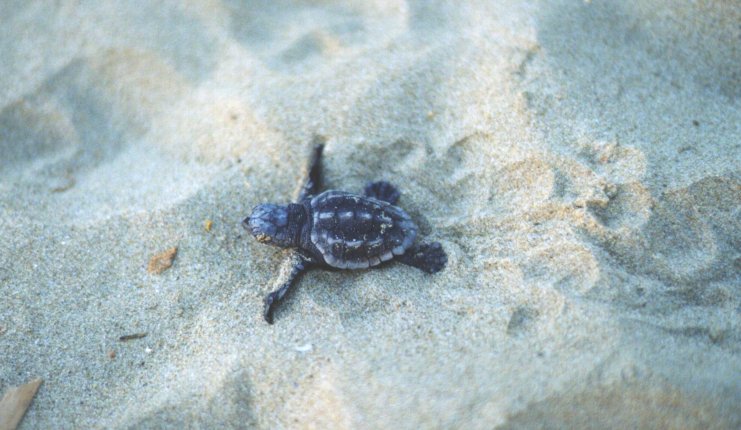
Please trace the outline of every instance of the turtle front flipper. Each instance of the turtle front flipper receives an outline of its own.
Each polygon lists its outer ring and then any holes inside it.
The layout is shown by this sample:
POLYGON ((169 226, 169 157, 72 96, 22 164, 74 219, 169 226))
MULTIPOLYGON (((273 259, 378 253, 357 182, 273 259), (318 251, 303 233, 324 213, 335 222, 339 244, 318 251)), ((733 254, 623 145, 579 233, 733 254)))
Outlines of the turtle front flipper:
POLYGON ((364 194, 368 197, 387 202, 390 204, 395 205, 400 197, 400 193, 396 187, 388 182, 384 181, 378 181, 367 184, 364 190, 364 194))
POLYGON ((270 293, 265 297, 264 304, 264 318, 268 324, 273 324, 273 313, 286 294, 295 283, 297 279, 302 273, 311 268, 312 264, 310 260, 298 253, 294 253, 289 260, 286 261, 281 269, 279 280, 284 280, 280 287, 270 293))
POLYGON ((318 135, 314 137, 313 143, 314 145, 312 154, 309 165, 308 174, 306 181, 302 187, 297 200, 299 203, 310 196, 318 194, 322 187, 321 162, 321 158, 326 140, 323 136, 318 135))
POLYGON ((415 267, 427 273, 436 273, 444 268, 448 260, 447 256, 439 242, 431 242, 433 243, 420 244, 416 245, 409 249, 402 255, 395 258, 402 263, 415 267))

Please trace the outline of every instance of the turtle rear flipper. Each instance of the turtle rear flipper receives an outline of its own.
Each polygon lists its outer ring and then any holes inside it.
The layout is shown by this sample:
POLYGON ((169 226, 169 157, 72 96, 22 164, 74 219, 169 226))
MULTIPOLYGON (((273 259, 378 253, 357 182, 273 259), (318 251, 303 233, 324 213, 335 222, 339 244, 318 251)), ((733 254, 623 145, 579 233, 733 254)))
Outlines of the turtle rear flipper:
POLYGON ((415 267, 427 273, 434 273, 438 272, 444 268, 448 259, 446 254, 442 248, 440 242, 434 242, 430 243, 420 244, 409 249, 402 255, 395 258, 402 263, 415 267))
POLYGON ((367 184, 364 190, 364 194, 368 197, 376 198, 376 199, 387 202, 390 204, 395 205, 400 197, 400 193, 395 186, 386 181, 378 181, 367 184))

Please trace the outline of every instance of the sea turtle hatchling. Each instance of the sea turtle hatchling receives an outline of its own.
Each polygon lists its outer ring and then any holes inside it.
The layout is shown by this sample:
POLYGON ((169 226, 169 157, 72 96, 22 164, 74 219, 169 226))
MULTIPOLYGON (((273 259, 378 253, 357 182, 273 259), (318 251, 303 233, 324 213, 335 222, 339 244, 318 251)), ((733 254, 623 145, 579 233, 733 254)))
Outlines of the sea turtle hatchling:
POLYGON ((388 182, 382 181, 370 183, 365 187, 364 195, 334 190, 321 191, 321 158, 324 146, 323 138, 316 138, 310 163, 308 177, 299 194, 298 202, 286 205, 262 204, 255 207, 252 214, 241 223, 259 242, 297 250, 291 256, 292 267, 286 281, 265 297, 264 319, 272 325, 274 310, 301 273, 312 268, 363 269, 377 266, 392 259, 420 269, 428 273, 434 273, 443 269, 447 262, 447 256, 438 242, 415 244, 418 227, 406 212, 395 205, 400 196, 398 190, 388 182))

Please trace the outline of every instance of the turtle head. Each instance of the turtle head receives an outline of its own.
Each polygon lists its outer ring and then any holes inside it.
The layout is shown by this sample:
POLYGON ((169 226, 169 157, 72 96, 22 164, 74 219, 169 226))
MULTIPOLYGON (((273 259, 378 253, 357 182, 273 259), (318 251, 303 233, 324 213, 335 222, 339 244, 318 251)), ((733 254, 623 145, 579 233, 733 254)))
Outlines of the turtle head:
POLYGON ((259 242, 284 247, 295 247, 298 243, 298 239, 301 229, 303 210, 302 205, 291 204, 284 206, 272 204, 262 204, 255 207, 249 217, 243 220, 242 224, 259 242))

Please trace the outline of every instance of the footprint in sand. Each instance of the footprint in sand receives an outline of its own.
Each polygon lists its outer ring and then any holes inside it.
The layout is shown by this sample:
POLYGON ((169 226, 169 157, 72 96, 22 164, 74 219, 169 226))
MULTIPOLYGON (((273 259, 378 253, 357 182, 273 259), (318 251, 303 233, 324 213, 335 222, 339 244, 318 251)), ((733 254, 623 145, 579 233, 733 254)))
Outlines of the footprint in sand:
POLYGON ((741 197, 741 179, 736 173, 724 176, 708 177, 685 187, 665 193, 657 198, 652 198, 647 190, 638 183, 621 185, 605 208, 592 208, 594 216, 606 230, 592 232, 600 245, 627 265, 631 271, 652 275, 676 285, 704 288, 709 281, 722 279, 736 274, 734 251, 741 247, 741 220, 738 216, 741 197))
POLYGON ((259 57, 270 70, 286 73, 302 71, 321 66, 340 55, 345 50, 352 50, 354 46, 365 46, 370 40, 375 44, 382 44, 404 27, 405 8, 397 8, 392 4, 385 8, 359 3, 349 5, 341 2, 318 5, 308 1, 291 2, 277 1, 260 1, 254 2, 226 1, 231 23, 231 33, 237 41, 259 57))
POLYGON ((0 148, 10 156, 0 161, 3 174, 11 188, 0 187, 0 192, 22 197, 7 199, 9 208, 24 216, 41 217, 46 210, 54 213, 58 222, 79 222, 112 215, 121 210, 165 204, 172 198, 179 198, 180 190, 191 189, 185 177, 175 174, 175 169, 163 169, 155 162, 162 155, 148 144, 147 136, 156 118, 167 114, 168 110, 189 88, 188 81, 164 61, 150 52, 121 49, 105 51, 96 56, 76 59, 44 82, 38 90, 23 97, 0 112, 0 148), (17 192, 25 187, 29 192, 17 192), (40 192, 44 199, 35 197, 40 192))

